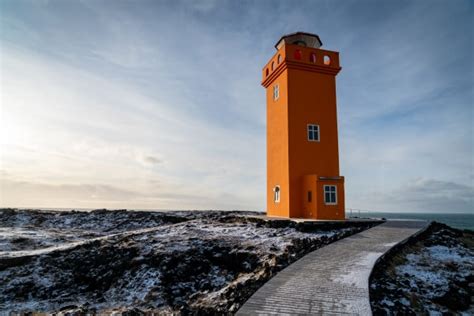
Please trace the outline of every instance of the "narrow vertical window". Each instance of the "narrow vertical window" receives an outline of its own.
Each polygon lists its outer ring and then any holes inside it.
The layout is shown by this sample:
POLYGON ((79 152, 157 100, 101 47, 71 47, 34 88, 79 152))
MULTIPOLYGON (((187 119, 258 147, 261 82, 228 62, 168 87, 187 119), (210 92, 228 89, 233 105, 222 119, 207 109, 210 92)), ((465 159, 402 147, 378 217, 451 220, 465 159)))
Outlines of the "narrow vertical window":
POLYGON ((280 201, 280 186, 277 185, 273 190, 274 192, 274 201, 275 203, 279 203, 280 201))
POLYGON ((337 187, 334 185, 324 185, 324 198, 325 204, 333 205, 337 204, 337 187))
POLYGON ((274 85, 273 88, 273 100, 278 100, 279 96, 279 85, 277 84, 278 85, 274 85))
POLYGON ((303 59, 302 58, 302 54, 301 50, 297 49, 296 51, 295 49, 294 55, 294 59, 299 60, 303 59))
POLYGON ((319 125, 312 124, 308 124, 307 127, 307 135, 308 141, 312 141, 319 142, 320 140, 320 136, 319 125))
POLYGON ((312 191, 308 191, 307 194, 307 198, 309 203, 312 202, 312 191))
POLYGON ((330 57, 326 55, 325 54, 323 61, 324 59, 324 64, 326 65, 330 65, 331 61, 330 57))

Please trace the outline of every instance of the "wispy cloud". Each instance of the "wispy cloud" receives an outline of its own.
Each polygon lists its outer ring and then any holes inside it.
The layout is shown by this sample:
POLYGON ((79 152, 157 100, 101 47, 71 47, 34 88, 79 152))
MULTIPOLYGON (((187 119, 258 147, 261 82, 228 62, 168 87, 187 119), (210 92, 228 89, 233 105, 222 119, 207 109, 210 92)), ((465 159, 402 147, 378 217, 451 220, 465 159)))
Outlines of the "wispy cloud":
MULTIPOLYGON (((384 2, 376 6, 372 1, 299 1, 298 6, 286 1, 203 1, 182 1, 79 1, 5 1, 1 3, 0 53, 1 95, 0 204, 27 206, 171 208, 239 208, 263 210, 265 205, 265 95, 259 84, 261 67, 272 54, 273 44, 283 33, 301 30, 319 33, 326 48, 340 51, 343 69, 337 79, 340 135, 341 171, 346 177, 347 207, 416 210, 433 207, 435 191, 446 192, 437 183, 450 183, 469 188, 473 187, 472 32, 472 12, 469 1, 418 1, 384 2), (433 194, 420 193, 421 201, 408 204, 393 197, 413 183, 414 179, 421 179, 413 190, 428 187, 433 194), (387 204, 372 195, 387 197, 387 204)), ((456 208, 469 211, 466 200, 456 208)))
POLYGON ((383 210, 399 212, 413 211, 424 212, 450 212, 454 213, 459 212, 463 213, 468 212, 472 212, 472 208, 474 201, 474 187, 451 182, 420 178, 415 179, 392 191, 378 192, 374 192, 370 200, 383 210))

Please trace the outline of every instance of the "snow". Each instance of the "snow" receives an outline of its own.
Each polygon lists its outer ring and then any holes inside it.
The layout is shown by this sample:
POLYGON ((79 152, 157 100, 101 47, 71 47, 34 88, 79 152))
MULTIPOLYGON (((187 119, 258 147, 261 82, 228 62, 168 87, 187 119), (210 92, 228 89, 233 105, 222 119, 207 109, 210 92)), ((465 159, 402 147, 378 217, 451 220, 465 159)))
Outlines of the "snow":
POLYGON ((429 284, 437 288, 432 293, 432 297, 443 291, 447 291, 452 278, 452 272, 445 269, 434 269, 429 267, 438 267, 448 263, 454 263, 458 266, 465 266, 466 268, 459 273, 463 276, 467 276, 472 270, 467 268, 472 267, 474 258, 472 255, 468 255, 459 247, 449 247, 442 245, 434 245, 436 246, 427 247, 419 254, 408 254, 406 257, 406 263, 396 267, 396 273, 408 278, 412 288, 417 288, 419 284, 429 284))
POLYGON ((279 270, 310 251, 362 229, 346 228, 340 230, 303 232, 288 224, 284 227, 274 228, 263 220, 247 220, 244 212, 137 212, 115 211, 72 212, 22 211, 0 210, 0 266, 5 266, 0 271, 0 313, 15 311, 57 312, 64 307, 63 313, 70 312, 98 311, 106 313, 120 313, 134 308, 161 313, 191 313, 197 311, 219 313, 234 311, 266 280, 279 270))
POLYGON ((404 305, 405 306, 410 306, 410 302, 405 298, 404 297, 400 299, 400 303, 404 305))
POLYGON ((389 300, 386 298, 385 298, 380 302, 383 306, 384 305, 391 307, 395 305, 393 301, 389 300))
POLYGON ((461 254, 460 250, 457 246, 456 248, 439 245, 429 247, 426 249, 429 253, 430 257, 435 260, 444 262, 452 260, 452 261, 456 261, 462 263, 466 263, 469 258, 461 254))
POLYGON ((472 233, 459 231, 442 224, 435 223, 430 226, 427 234, 416 243, 405 247, 389 262, 384 267, 376 266, 374 272, 373 281, 370 287, 372 306, 375 314, 389 312, 389 314, 427 314, 431 315, 454 314, 474 314, 474 308, 470 296, 470 285, 474 271, 474 251, 472 247, 474 238, 472 233))
POLYGON ((8 251, 0 251, 0 258, 9 258, 30 256, 34 256, 41 255, 49 253, 56 251, 61 251, 71 249, 78 246, 93 242, 112 238, 113 237, 121 236, 125 237, 130 236, 137 234, 141 234, 158 230, 161 228, 144 228, 146 229, 141 229, 129 231, 121 233, 112 234, 100 237, 92 238, 80 241, 71 242, 59 244, 52 246, 44 248, 32 250, 8 251))
POLYGON ((368 289, 368 282, 371 271, 373 266, 376 261, 383 253, 379 252, 361 252, 361 256, 353 258, 347 258, 350 262, 351 270, 337 277, 334 281, 336 282, 354 285, 358 288, 364 289, 368 289))
POLYGON ((427 270, 420 266, 416 265, 416 261, 411 261, 408 263, 400 266, 396 268, 397 274, 402 275, 409 278, 411 283, 410 282, 411 287, 417 287, 416 282, 417 281, 430 284, 437 286, 448 286, 448 281, 446 277, 443 277, 442 273, 435 271, 431 271, 427 270))
POLYGON ((116 287, 111 288, 105 292, 104 296, 110 305, 118 305, 122 304, 127 305, 131 305, 138 301, 144 301, 152 289, 160 286, 160 272, 157 270, 149 269, 146 265, 142 265, 138 271, 134 272, 126 271, 122 280, 120 280, 116 287), (134 280, 134 283, 128 285, 129 280, 134 280))

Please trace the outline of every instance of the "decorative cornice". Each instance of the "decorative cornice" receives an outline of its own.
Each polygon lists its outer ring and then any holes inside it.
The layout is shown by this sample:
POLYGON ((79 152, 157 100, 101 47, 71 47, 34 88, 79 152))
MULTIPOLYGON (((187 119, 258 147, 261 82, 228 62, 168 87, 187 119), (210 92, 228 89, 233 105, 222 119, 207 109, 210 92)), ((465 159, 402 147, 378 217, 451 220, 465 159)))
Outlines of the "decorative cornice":
POLYGON ((261 84, 266 88, 282 73, 288 68, 286 62, 283 62, 278 65, 278 67, 264 80, 263 80, 261 84))
POLYGON ((261 84, 266 88, 271 85, 272 82, 282 73, 287 69, 294 69, 307 71, 321 73, 331 75, 337 75, 342 68, 340 67, 331 67, 330 65, 324 66, 313 64, 304 63, 291 61, 283 61, 268 77, 263 80, 261 84))
POLYGON ((321 73, 333 75, 337 75, 342 68, 340 67, 331 67, 330 65, 326 65, 322 66, 321 65, 305 63, 290 61, 286 61, 284 62, 288 65, 287 68, 292 69, 296 69, 308 71, 321 73))

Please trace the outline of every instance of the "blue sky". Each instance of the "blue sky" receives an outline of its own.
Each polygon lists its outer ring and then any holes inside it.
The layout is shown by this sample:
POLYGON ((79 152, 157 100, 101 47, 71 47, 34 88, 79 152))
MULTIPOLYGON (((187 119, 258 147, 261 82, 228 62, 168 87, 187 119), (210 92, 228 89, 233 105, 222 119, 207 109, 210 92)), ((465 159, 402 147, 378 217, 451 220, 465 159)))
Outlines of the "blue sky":
POLYGON ((342 70, 337 78, 341 173, 346 177, 346 207, 381 211, 474 212, 473 127, 473 5, 467 1, 162 1, 1 1, 0 5, 1 89, 0 206, 37 207, 195 209, 265 209, 265 95, 260 83, 261 69, 274 52, 273 44, 285 33, 304 31, 319 34, 324 49, 340 51, 342 70))

